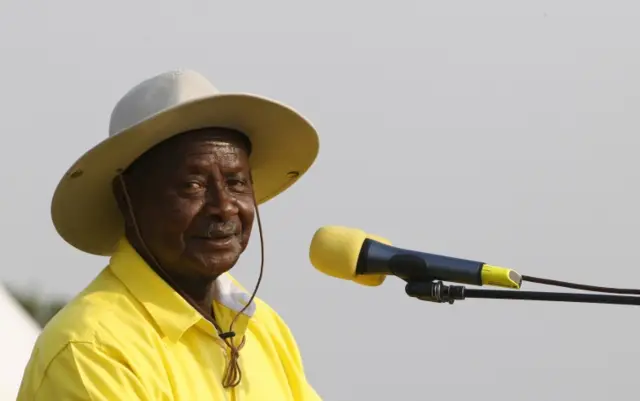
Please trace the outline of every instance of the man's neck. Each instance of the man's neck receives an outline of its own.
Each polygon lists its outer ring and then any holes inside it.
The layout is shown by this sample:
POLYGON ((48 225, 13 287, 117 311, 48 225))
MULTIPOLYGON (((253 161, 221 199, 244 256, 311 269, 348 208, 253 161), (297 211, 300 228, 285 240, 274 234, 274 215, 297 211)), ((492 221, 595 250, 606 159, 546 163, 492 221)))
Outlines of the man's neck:
MULTIPOLYGON (((200 277, 182 277, 170 277, 170 282, 168 284, 184 297, 186 296, 188 302, 195 303, 200 312, 204 314, 207 319, 213 319, 213 309, 212 307, 216 289, 215 280, 205 280, 200 277)), ((164 278, 162 274, 159 275, 164 278)))
POLYGON ((170 286, 203 315, 207 319, 214 322, 213 301, 215 299, 216 285, 216 279, 198 277, 194 277, 172 274, 156 264, 151 256, 144 251, 145 247, 138 247, 136 241, 129 241, 139 255, 143 258, 149 267, 153 270, 170 286))

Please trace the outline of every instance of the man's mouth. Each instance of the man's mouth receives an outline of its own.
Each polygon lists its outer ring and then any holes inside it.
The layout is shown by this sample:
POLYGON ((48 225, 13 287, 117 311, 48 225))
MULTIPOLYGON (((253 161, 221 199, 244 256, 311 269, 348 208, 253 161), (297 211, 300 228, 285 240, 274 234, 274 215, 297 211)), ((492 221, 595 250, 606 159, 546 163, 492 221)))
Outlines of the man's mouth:
POLYGON ((208 235, 203 236, 204 239, 216 240, 227 239, 235 236, 235 232, 225 232, 221 231, 219 232, 213 231, 206 234, 208 235))
POLYGON ((206 234, 194 237, 200 242, 206 244, 205 246, 210 247, 217 249, 221 249, 226 248, 230 246, 234 243, 236 236, 237 236, 235 232, 219 231, 212 231, 206 234))

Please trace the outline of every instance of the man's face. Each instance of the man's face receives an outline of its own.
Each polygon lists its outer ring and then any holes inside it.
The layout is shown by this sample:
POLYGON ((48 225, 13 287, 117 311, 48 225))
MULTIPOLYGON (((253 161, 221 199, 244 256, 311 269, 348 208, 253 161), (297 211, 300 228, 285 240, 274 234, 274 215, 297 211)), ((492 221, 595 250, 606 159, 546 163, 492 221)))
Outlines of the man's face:
POLYGON ((246 144, 236 132, 221 129, 206 129, 179 135, 154 148, 137 161, 125 174, 125 180, 135 215, 135 219, 145 244, 161 266, 169 273, 186 278, 200 278, 213 279, 232 268, 248 244, 254 217, 253 193, 246 144))

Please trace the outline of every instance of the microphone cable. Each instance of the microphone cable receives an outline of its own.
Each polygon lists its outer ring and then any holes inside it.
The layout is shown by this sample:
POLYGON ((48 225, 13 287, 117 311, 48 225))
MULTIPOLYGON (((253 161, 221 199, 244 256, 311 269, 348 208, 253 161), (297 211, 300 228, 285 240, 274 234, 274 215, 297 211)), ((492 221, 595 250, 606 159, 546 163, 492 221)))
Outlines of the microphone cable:
POLYGON ((522 281, 525 281, 540 284, 561 287, 574 289, 586 291, 608 293, 615 294, 619 294, 640 295, 640 290, 636 289, 625 289, 617 288, 586 285, 562 281, 547 279, 524 275, 522 275, 522 281))

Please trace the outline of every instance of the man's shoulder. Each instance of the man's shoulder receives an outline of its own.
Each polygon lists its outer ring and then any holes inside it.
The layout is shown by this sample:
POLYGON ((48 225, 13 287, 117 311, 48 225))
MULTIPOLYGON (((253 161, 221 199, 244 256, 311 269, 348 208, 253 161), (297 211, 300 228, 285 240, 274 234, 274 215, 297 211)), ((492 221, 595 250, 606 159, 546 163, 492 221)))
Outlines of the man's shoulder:
POLYGON ((39 358, 48 361, 53 360, 58 353, 70 344, 77 343, 89 343, 108 346, 114 345, 119 339, 132 333, 127 333, 146 320, 144 316, 144 310, 136 300, 128 292, 126 288, 109 270, 105 268, 89 286, 75 297, 50 320, 41 333, 35 345, 39 358))
POLYGON ((254 324, 259 326, 263 329, 268 331, 270 336, 280 338, 285 341, 289 342, 292 338, 292 334, 287 324, 281 315, 271 306, 264 300, 256 297, 254 301, 256 305, 256 311, 252 321, 254 324))

